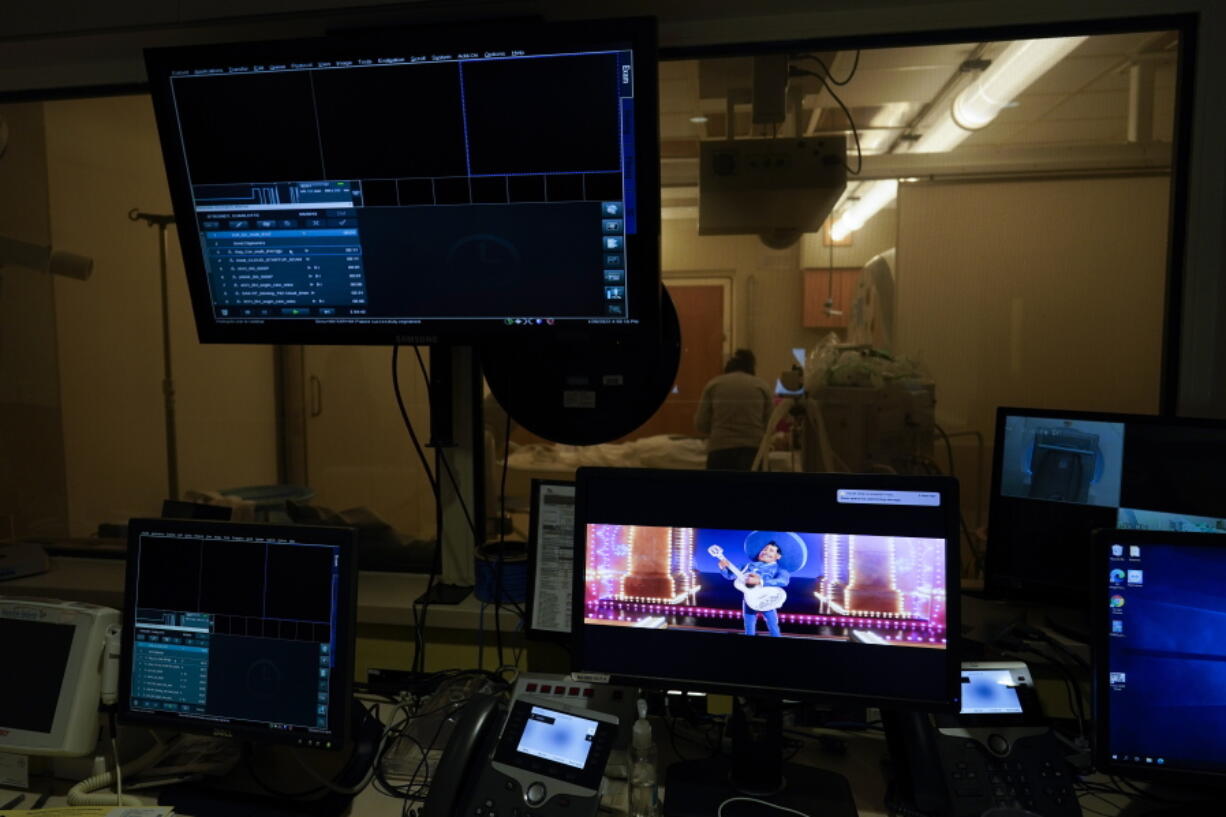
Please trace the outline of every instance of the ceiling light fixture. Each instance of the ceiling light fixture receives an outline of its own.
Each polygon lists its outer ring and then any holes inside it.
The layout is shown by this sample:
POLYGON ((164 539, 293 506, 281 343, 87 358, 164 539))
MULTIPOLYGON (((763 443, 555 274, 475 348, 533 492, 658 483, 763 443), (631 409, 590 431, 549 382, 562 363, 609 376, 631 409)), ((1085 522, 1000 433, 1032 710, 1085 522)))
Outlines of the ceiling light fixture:
POLYGON ((859 229, 875 214, 895 198, 897 194, 898 182, 892 179, 866 182, 858 190, 859 200, 846 210, 831 227, 830 236, 833 241, 841 241, 854 231, 859 229))
POLYGON ((696 124, 703 124, 708 122, 709 120, 707 116, 699 114, 700 115, 691 116, 689 119, 690 122, 696 124))
MULTIPOLYGON (((944 107, 930 123, 917 129, 921 135, 918 140, 907 142, 911 153, 949 152, 976 131, 986 126, 1023 91, 1085 41, 1087 37, 1078 37, 1033 39, 1011 42, 978 77, 957 94, 951 105, 944 107)), ((864 183, 861 187, 861 201, 845 210, 831 227, 831 237, 837 241, 862 225, 896 196, 898 184, 894 179, 864 183)))
POLYGON ((990 66, 957 94, 951 105, 942 109, 928 126, 919 128, 921 138, 911 144, 910 152, 933 153, 950 151, 976 131, 986 126, 1023 91, 1088 38, 1079 37, 1035 39, 1011 42, 992 62, 990 66))
POLYGON ((1004 107, 1014 100, 1016 96, 1063 59, 1088 37, 1075 37, 1034 39, 1013 42, 994 60, 991 65, 956 97, 951 107, 951 116, 958 125, 967 130, 977 130, 991 122, 1004 107))

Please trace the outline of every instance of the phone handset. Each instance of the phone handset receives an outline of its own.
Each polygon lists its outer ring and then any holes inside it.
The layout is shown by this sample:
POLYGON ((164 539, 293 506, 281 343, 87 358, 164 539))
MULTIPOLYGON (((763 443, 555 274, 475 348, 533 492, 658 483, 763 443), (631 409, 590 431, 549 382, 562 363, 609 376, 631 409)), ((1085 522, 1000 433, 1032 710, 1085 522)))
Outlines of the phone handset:
POLYGON ((482 756, 481 747, 490 745, 487 740, 490 730, 496 730, 501 721, 500 697, 488 695, 475 695, 461 710, 438 766, 432 775, 429 793, 421 817, 454 817, 457 800, 470 789, 489 760, 489 756, 482 756))

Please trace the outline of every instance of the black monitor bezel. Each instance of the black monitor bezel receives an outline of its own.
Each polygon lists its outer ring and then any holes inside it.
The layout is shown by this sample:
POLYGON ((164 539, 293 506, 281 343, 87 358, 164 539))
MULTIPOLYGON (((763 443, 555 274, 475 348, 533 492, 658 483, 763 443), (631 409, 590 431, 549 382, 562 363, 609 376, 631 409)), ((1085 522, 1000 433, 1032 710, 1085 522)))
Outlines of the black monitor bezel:
POLYGON ((171 72, 215 64, 245 64, 255 61, 322 59, 379 55, 394 47, 401 52, 415 44, 436 54, 453 46, 464 51, 506 48, 510 42, 523 47, 551 49, 567 45, 576 48, 628 47, 635 52, 635 158, 637 233, 626 236, 626 254, 630 280, 638 282, 627 291, 629 317, 637 323, 594 323, 584 319, 558 320, 554 326, 508 325, 497 319, 428 319, 412 324, 352 324, 278 320, 261 323, 218 323, 214 318, 198 232, 194 229, 177 229, 198 336, 201 343, 380 345, 470 344, 495 339, 511 339, 529 333, 539 336, 565 332, 614 338, 660 331, 660 186, 658 120, 658 81, 656 19, 650 16, 600 20, 598 26, 587 22, 536 22, 493 20, 409 26, 295 39, 154 48, 145 50, 146 69, 175 218, 180 225, 195 224, 195 211, 169 82, 171 72))
POLYGON ((1094 765, 1099 772, 1158 782, 1221 786, 1226 783, 1226 766, 1221 771, 1193 770, 1163 766, 1139 766, 1123 764, 1111 760, 1109 748, 1109 699, 1108 666, 1110 607, 1104 602, 1110 589, 1109 574, 1111 544, 1163 545, 1226 548, 1226 536, 1214 533, 1135 530, 1127 529, 1097 529, 1092 535, 1095 576, 1093 584, 1095 610, 1092 619, 1094 630, 1091 642, 1094 657, 1092 683, 1094 735, 1093 754, 1094 765))
POLYGON ((248 739, 271 744, 283 744, 338 751, 344 746, 350 731, 356 625, 357 575, 357 531, 353 528, 202 520, 157 519, 130 519, 126 560, 117 715, 122 722, 172 729, 180 732, 248 739), (241 722, 209 722, 167 713, 154 713, 130 708, 136 607, 135 591, 138 578, 137 544, 141 536, 152 531, 192 535, 288 539, 338 547, 340 557, 339 569, 342 579, 338 587, 334 692, 329 702, 329 723, 337 725, 326 732, 280 731, 241 722))
MULTIPOLYGON (((742 472, 625 468, 584 468, 576 470, 574 577, 572 593, 572 664, 577 670, 608 678, 610 683, 664 689, 680 689, 728 695, 762 695, 802 700, 843 701, 933 712, 957 713, 960 705, 961 658, 958 643, 961 630, 960 595, 960 530, 957 480, 949 477, 785 472, 742 472), (753 480, 768 490, 789 491, 823 482, 836 483, 841 488, 904 490, 908 490, 939 491, 951 500, 943 507, 949 544, 945 550, 947 646, 943 652, 943 687, 946 694, 939 696, 869 694, 847 689, 756 685, 751 689, 742 682, 719 678, 620 672, 592 659, 593 655, 622 656, 636 645, 617 643, 616 633, 625 628, 586 625, 584 617, 586 547, 585 524, 592 480, 621 480, 631 484, 649 483, 661 492, 684 483, 701 485, 709 480, 753 480)), ((712 646, 708 643, 693 644, 691 637, 703 638, 703 634, 684 634, 690 650, 712 646)), ((868 649, 908 649, 861 645, 868 649)))
MULTIPOLYGON (((1088 573, 1077 587, 1057 584, 1042 584, 1029 577, 1013 576, 1001 568, 1006 549, 1000 539, 999 528, 993 528, 992 521, 1001 517, 997 510, 1002 499, 1001 492, 1005 423, 1006 416, 1066 419, 1110 423, 1180 427, 1203 427, 1226 431, 1226 420, 1216 419, 1076 410, 999 406, 996 411, 993 444, 984 576, 985 590, 990 596, 1023 602, 1056 603, 1084 609, 1094 580, 1088 573)), ((1088 571, 1093 555, 1087 551, 1084 555, 1085 567, 1088 571)))

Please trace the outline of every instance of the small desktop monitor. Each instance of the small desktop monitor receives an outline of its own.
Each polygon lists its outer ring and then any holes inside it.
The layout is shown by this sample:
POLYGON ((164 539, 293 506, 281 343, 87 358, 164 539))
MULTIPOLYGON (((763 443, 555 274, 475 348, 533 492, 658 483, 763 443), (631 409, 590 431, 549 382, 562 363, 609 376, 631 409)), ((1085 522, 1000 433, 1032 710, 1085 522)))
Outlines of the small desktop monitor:
POLYGON ((649 686, 789 697, 824 697, 862 701, 875 706, 918 706, 955 711, 960 692, 958 638, 958 497, 956 481, 945 477, 584 468, 576 472, 574 628, 578 668, 649 686))
MULTIPOLYGON (((1095 674, 1096 765, 1100 771, 1162 781, 1226 786, 1226 538, 1206 534, 1107 529, 1094 534, 1095 674)), ((1220 791, 1216 810, 1204 813, 1220 813, 1220 791)))
POLYGON ((364 344, 459 342, 578 330, 589 336, 621 337, 658 326, 660 311, 658 130, 654 20, 633 19, 570 23, 474 21, 458 26, 414 26, 309 39, 156 49, 145 54, 150 86, 198 331, 204 342, 364 344))
POLYGON ((179 730, 323 749, 339 749, 345 741, 350 710, 355 616, 356 532, 349 528, 234 523, 202 520, 137 519, 130 522, 120 674, 119 715, 124 721, 179 730))
POLYGON ((0 642, 7 655, 0 695, 0 752, 27 755, 82 756, 94 750, 97 741, 104 656, 109 630, 119 624, 119 611, 86 603, 0 595, 0 642))
POLYGON ((1091 572, 1090 534, 1097 528, 1226 533, 1226 421, 1156 416, 1001 407, 997 410, 986 562, 986 585, 990 592, 1015 598, 1056 601, 1084 607, 1090 598, 1091 572))

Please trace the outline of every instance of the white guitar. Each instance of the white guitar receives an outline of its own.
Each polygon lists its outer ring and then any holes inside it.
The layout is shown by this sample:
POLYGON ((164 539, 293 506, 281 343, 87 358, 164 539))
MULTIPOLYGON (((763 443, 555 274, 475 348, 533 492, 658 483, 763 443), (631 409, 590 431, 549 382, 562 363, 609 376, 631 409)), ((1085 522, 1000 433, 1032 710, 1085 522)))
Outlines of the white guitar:
MULTIPOLYGON (((730 562, 728 568, 736 577, 733 585, 743 593, 745 603, 750 609, 761 612, 777 609, 786 602, 786 592, 782 587, 766 586, 760 584, 753 586, 746 585, 745 574, 730 562)), ((707 548, 709 554, 718 559, 724 560, 726 558, 721 547, 717 545, 712 545, 707 548)))

